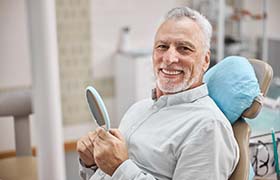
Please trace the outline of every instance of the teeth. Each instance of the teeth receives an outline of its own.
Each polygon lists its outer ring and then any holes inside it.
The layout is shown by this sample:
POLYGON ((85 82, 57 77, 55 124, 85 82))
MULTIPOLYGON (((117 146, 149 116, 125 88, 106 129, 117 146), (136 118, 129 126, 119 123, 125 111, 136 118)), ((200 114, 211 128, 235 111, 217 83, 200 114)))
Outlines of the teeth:
POLYGON ((181 73, 182 72, 177 70, 169 71, 171 70, 162 69, 162 72, 169 75, 177 75, 181 73))

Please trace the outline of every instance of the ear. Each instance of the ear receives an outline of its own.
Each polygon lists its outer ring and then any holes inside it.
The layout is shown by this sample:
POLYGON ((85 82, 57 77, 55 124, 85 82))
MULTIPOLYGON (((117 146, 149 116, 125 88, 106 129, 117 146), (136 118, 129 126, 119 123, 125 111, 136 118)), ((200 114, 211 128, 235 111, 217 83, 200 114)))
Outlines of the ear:
POLYGON ((208 50, 204 58, 204 61, 202 69, 203 69, 203 72, 206 72, 210 64, 210 57, 211 53, 210 50, 208 50))

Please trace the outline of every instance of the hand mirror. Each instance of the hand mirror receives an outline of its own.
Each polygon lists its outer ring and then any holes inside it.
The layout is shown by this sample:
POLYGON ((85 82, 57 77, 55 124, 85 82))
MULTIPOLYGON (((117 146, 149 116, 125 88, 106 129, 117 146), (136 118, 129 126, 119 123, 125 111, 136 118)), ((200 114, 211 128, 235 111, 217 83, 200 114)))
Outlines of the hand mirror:
POLYGON ((86 89, 86 97, 90 111, 92 116, 96 121, 99 126, 101 126, 105 125, 105 127, 106 131, 110 129, 110 121, 109 116, 104 103, 101 97, 97 91, 96 90, 96 89, 90 86, 89 85, 86 89))

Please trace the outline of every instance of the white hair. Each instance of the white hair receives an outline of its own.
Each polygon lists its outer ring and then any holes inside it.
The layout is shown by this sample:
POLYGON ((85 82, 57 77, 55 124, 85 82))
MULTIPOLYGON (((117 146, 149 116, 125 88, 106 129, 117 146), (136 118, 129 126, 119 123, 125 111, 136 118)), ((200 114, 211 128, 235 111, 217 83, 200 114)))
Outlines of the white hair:
POLYGON ((174 19, 176 20, 181 18, 186 17, 196 22, 201 29, 204 37, 205 39, 206 40, 202 42, 204 46, 205 50, 206 53, 208 49, 209 51, 210 49, 210 43, 212 35, 212 27, 210 23, 206 18, 206 17, 199 13, 199 12, 188 7, 177 7, 172 9, 166 14, 165 19, 165 20, 174 19))

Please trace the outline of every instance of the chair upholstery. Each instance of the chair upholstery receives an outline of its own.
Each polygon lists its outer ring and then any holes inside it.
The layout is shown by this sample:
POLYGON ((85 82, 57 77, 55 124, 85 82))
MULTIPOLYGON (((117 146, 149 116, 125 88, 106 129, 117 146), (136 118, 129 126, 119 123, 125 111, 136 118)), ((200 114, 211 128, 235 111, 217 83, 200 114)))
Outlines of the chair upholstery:
MULTIPOLYGON (((233 129, 235 137, 239 146, 240 152, 240 159, 236 168, 230 178, 230 180, 248 180, 249 174, 249 166, 250 162, 249 153, 249 147, 250 127, 245 121, 239 120, 233 124, 233 129)), ((253 67, 257 77, 260 88, 262 94, 259 97, 255 98, 255 99, 251 106, 247 109, 246 109, 242 115, 242 117, 251 119, 256 117, 260 111, 262 107, 263 102, 263 96, 265 96, 269 87, 273 75, 273 71, 271 67, 271 66, 264 62, 256 59, 249 59, 249 61, 253 67)))
MULTIPOLYGON (((249 61, 253 67, 255 71, 260 87, 261 92, 263 96, 265 96, 267 92, 271 81, 273 76, 273 71, 270 65, 262 61, 255 59, 249 59, 249 61)), ((246 110, 243 114, 243 117, 252 119, 256 117, 260 111, 262 106, 263 97, 259 97, 255 99, 255 100, 251 106, 251 107, 246 110)))
POLYGON ((12 116, 14 120, 15 134, 15 139, 16 155, 19 156, 24 156, 31 155, 32 153, 31 141, 30 136, 30 129, 29 116, 32 112, 31 94, 31 90, 25 89, 21 89, 17 90, 12 90, 8 92, 1 92, 0 95, 0 117, 3 116, 12 116))
POLYGON ((239 146, 240 156, 240 158, 237 166, 230 178, 229 180, 248 180, 249 174, 249 165, 250 161, 249 156, 249 143, 250 133, 251 131, 249 126, 245 121, 241 121, 239 120, 235 122, 233 126, 233 130, 235 138, 239 146))

